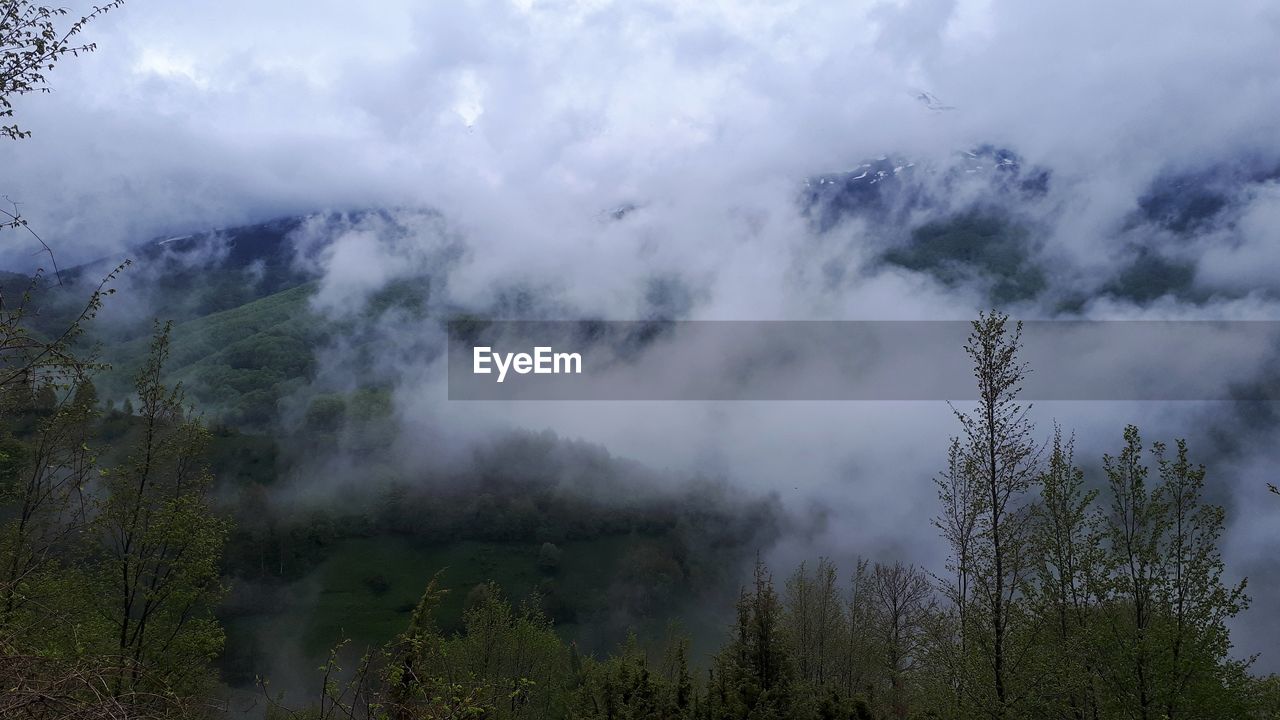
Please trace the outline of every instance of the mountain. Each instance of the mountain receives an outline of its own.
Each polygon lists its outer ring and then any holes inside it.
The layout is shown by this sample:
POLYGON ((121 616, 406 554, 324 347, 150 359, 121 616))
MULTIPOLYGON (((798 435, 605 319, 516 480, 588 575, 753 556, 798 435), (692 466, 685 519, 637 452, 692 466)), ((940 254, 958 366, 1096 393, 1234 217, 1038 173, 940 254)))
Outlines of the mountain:
MULTIPOLYGON (((978 286, 994 304, 1032 302, 1071 314, 1093 297, 1107 297, 1146 304, 1166 295, 1197 303, 1231 292, 1199 286, 1195 261, 1184 249, 1196 242, 1222 242, 1214 233, 1230 235, 1241 211, 1262 186, 1280 179, 1280 164, 1249 158, 1163 173, 1153 181, 1109 238, 1117 259, 1107 274, 1086 279, 1054 258, 1049 246, 1060 213, 1051 196, 1054 174, 1008 148, 986 144, 931 162, 887 155, 854 164, 850 170, 815 175, 804 181, 796 199, 819 241, 836 243, 822 270, 833 287, 858 281, 855 273, 887 268, 926 275, 945 286, 978 286), (868 267, 839 243, 871 247, 878 262, 868 267)), ((484 307, 444 307, 432 297, 436 271, 389 285, 339 328, 310 307, 322 270, 316 259, 341 229, 376 225, 383 234, 409 233, 392 210, 368 210, 280 218, 249 225, 152 239, 121 254, 134 262, 116 284, 123 291, 111 299, 88 339, 99 344, 113 369, 100 380, 104 397, 123 397, 158 316, 176 322, 172 374, 213 417, 237 427, 264 428, 278 420, 281 400, 315 380, 317 354, 338 336, 356 348, 375 339, 362 337, 387 311, 408 312, 419 317, 530 318, 591 317, 591 311, 558 306, 533 289, 516 285, 494 288, 492 305, 484 307)), ((57 333, 79 311, 86 296, 121 258, 106 258, 61 271, 61 284, 47 275, 34 284, 30 304, 36 330, 57 333)), ((642 321, 695 317, 700 297, 684 278, 671 273, 648 277, 635 316, 642 321)), ((0 273, 0 289, 11 300, 32 284, 26 275, 0 273)), ((587 340, 639 346, 654 340, 642 328, 636 337, 605 336, 587 340)), ((643 204, 630 204, 609 213, 615 222, 648 211, 643 204)), ((395 382, 395 377, 375 377, 371 388, 395 382)), ((360 361, 373 368, 377 354, 360 361)), ((415 352, 437 352, 422 345, 415 352)))
MULTIPOLYGON (((984 145, 956 154, 944 163, 923 163, 889 155, 857 164, 852 170, 815 176, 804 182, 800 203, 818 235, 838 235, 855 222, 864 242, 872 244, 883 264, 929 275, 944 285, 974 284, 983 289, 993 304, 1035 300, 1059 312, 1075 312, 1091 298, 1106 297, 1145 304, 1165 296, 1200 304, 1216 297, 1240 297, 1250 292, 1270 292, 1269 288, 1207 288, 1197 281, 1197 243, 1221 244, 1241 241, 1237 220, 1264 188, 1280 179, 1280 162, 1249 156, 1189 169, 1171 169, 1158 175, 1138 197, 1135 207, 1106 233, 1113 260, 1105 274, 1061 264, 1061 253, 1053 254, 1050 241, 1071 242, 1055 237, 1064 212, 1051 197, 1053 170, 1026 163, 1014 150, 984 145)), ((830 275, 848 280, 837 265, 830 275)))

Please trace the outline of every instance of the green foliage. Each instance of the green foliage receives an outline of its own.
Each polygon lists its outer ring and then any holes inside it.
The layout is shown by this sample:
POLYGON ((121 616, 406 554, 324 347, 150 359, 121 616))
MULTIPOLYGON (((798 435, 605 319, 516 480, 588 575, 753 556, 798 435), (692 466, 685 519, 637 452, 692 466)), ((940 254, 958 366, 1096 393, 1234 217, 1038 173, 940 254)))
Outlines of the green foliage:
POLYGON ((434 581, 427 588, 412 615, 407 630, 388 646, 379 691, 380 703, 390 718, 446 717, 543 718, 563 716, 569 679, 569 653, 546 619, 532 605, 513 610, 496 589, 466 613, 463 631, 449 637, 442 636, 436 627, 433 615, 443 593, 434 581))
POLYGON ((1055 428, 1048 465, 1040 480, 1041 500, 1033 521, 1033 539, 1036 561, 1035 578, 1029 591, 1029 598, 1039 625, 1044 628, 1045 657, 1052 659, 1043 666, 1044 690, 1039 712, 1050 717, 1072 717, 1081 713, 1094 714, 1098 709, 1097 657, 1090 648, 1098 631, 1092 596, 1098 587, 1103 558, 1097 490, 1086 490, 1083 471, 1074 464, 1073 438, 1063 439, 1060 429, 1055 428))
MULTIPOLYGON (((109 272, 88 294, 88 299, 55 324, 49 325, 42 334, 33 328, 35 318, 40 314, 30 310, 31 293, 42 281, 42 270, 26 284, 17 299, 6 298, 4 288, 0 285, 0 402, 9 410, 9 404, 22 394, 48 385, 51 389, 73 386, 102 369, 93 356, 76 350, 89 322, 97 316, 104 300, 116 292, 110 285, 128 265, 126 261, 109 272)), ((12 223, 0 222, 0 230, 14 226, 25 227, 25 221, 11 214, 12 223)))
POLYGON ((811 574, 806 563, 802 563, 786 582, 785 597, 788 609, 784 624, 787 642, 795 658, 797 674, 800 680, 815 687, 824 687, 840 681, 847 670, 849 644, 850 621, 845 612, 845 602, 840 596, 837 569, 829 559, 821 557, 811 574))
POLYGON ((1244 582, 1233 586, 1225 584, 1219 546, 1225 520, 1222 508, 1203 501, 1205 468, 1191 464, 1185 442, 1176 443, 1176 455, 1170 459, 1162 442, 1151 447, 1160 482, 1152 485, 1149 466, 1143 462, 1143 444, 1137 428, 1130 426, 1125 430, 1125 445, 1120 454, 1104 460, 1110 491, 1110 509, 1100 525, 1106 552, 1102 565, 1105 571, 1097 592, 1103 632, 1090 650, 1098 660, 1098 670, 1104 691, 1102 704, 1115 712, 1131 708, 1143 717, 1239 717, 1243 711, 1237 697, 1243 667, 1229 656, 1231 645, 1226 623, 1248 605, 1244 582))
POLYGON ((362 388, 349 395, 346 399, 349 416, 355 423, 366 424, 389 418, 393 412, 391 392, 387 389, 369 388, 362 388))
MULTIPOLYGON (((231 309, 176 324, 173 329, 173 353, 167 366, 166 379, 181 381, 199 406, 231 426, 260 430, 276 424, 280 399, 301 385, 314 371, 314 349, 323 337, 308 305, 313 288, 304 284, 231 309)), ((147 347, 141 339, 124 344, 112 352, 113 371, 105 376, 104 385, 115 395, 123 394, 124 375, 143 364, 147 347)))
MULTIPOLYGON (((694 590, 686 587, 672 603, 656 608, 649 614, 631 613, 622 602, 634 594, 625 564, 633 547, 650 543, 646 539, 623 536, 601 537, 560 543, 561 568, 551 581, 538 562, 540 547, 533 543, 457 541, 428 545, 407 537, 379 536, 333 540, 337 526, 327 519, 292 527, 275 524, 270 514, 248 510, 237 521, 236 536, 251 532, 262 538, 253 555, 236 564, 247 569, 278 569, 281 548, 287 564, 297 562, 292 553, 312 552, 322 558, 313 573, 281 588, 282 601, 257 603, 223 611, 232 655, 222 664, 230 679, 251 680, 253 659, 271 650, 257 634, 257 628, 293 623, 303 651, 315 657, 342 637, 361 643, 384 643, 400 630, 416 600, 422 578, 438 574, 438 586, 446 591, 436 615, 441 627, 450 632, 462 627, 466 611, 483 599, 491 581, 515 599, 533 598, 566 638, 579 638, 589 650, 601 650, 618 641, 629 627, 659 633, 671 613, 681 611, 694 590), (369 579, 385 581, 385 590, 376 591, 369 579)), ((250 549, 232 542, 227 553, 242 553, 250 549)))
POLYGON ((913 230, 909 244, 885 253, 886 262, 912 270, 929 272, 947 285, 975 279, 989 284, 992 302, 1003 303, 1033 298, 1047 286, 1045 273, 1032 257, 1028 231, 1015 221, 996 211, 975 210, 925 224, 913 230))
POLYGON ((953 550, 946 587, 952 608, 941 616, 939 654, 952 712, 989 714, 994 717, 1238 718, 1245 710, 1239 699, 1246 665, 1232 659, 1226 622, 1248 606, 1243 584, 1226 585, 1219 547, 1224 521, 1223 509, 1203 501, 1204 469, 1190 464, 1186 444, 1179 440, 1174 458, 1158 442, 1151 450, 1159 480, 1154 483, 1137 428, 1126 428, 1124 450, 1103 460, 1108 492, 1105 507, 1086 486, 1083 472, 1074 465, 1071 442, 1055 431, 1048 466, 1038 475, 1028 421, 1014 399, 1023 371, 1017 362, 1018 334, 1006 335, 1002 315, 980 318, 970 345, 980 392, 979 412, 963 419, 968 443, 953 443, 948 469, 939 483, 943 512, 937 523, 953 550), (1039 489, 1039 503, 1031 506, 1026 499, 1032 489, 1039 489))
POLYGON ((25 709, 26 716, 143 717, 192 716, 192 698, 205 698, 213 678, 209 664, 221 647, 222 633, 211 613, 219 594, 219 554, 226 529, 205 498, 211 479, 200 458, 207 433, 181 405, 181 393, 158 382, 168 343, 167 328, 158 332, 151 357, 138 379, 138 390, 141 431, 129 436, 136 444, 119 465, 107 470, 91 445, 99 418, 91 380, 35 394, 24 403, 4 407, 7 420, 12 410, 35 412, 32 421, 0 432, 0 503, 5 521, 0 527, 0 676, 13 693, 5 695, 0 708, 25 709))
MULTIPOLYGON (((80 537, 89 513, 90 500, 84 491, 94 475, 95 454, 88 444, 94 409, 71 399, 69 392, 56 393, 46 384, 44 396, 30 427, 15 435, 9 427, 0 433, 0 508, 4 510, 0 524, 0 642, 42 653, 74 652, 77 644, 74 634, 87 601, 78 590, 84 579, 74 560, 81 553, 80 537)), ((10 407, 5 410, 6 419, 13 418, 10 407)))
POLYGON ((1168 258, 1152 251, 1143 251, 1104 288, 1105 292, 1140 303, 1147 303, 1167 295, 1183 299, 1201 300, 1207 297, 1206 293, 1194 291, 1195 270, 1194 262, 1168 258))
POLYGON ((582 720, 643 720, 649 718, 672 720, 697 717, 699 708, 688 664, 688 640, 673 632, 669 636, 659 664, 653 667, 634 634, 630 636, 620 650, 603 660, 575 658, 577 687, 573 695, 570 717, 582 720))
POLYGON ((716 658, 711 673, 707 700, 708 718, 746 718, 769 720, 798 717, 799 706, 796 697, 791 654, 783 641, 783 607, 774 590, 771 576, 763 564, 757 559, 752 588, 743 588, 737 603, 737 619, 730 641, 716 658))
POLYGON ((1245 684, 1243 695, 1247 708, 1245 717, 1251 720, 1262 720, 1280 717, 1280 676, 1274 675, 1249 679, 1245 684))
MULTIPOLYGON (((46 74, 68 56, 76 57, 97 49, 93 43, 79 43, 79 37, 89 22, 123 4, 123 0, 115 0, 94 8, 92 12, 78 19, 70 19, 68 9, 22 0, 14 0, 6 5, 0 17, 0 118, 13 118, 12 99, 25 94, 50 91, 46 74)), ((0 138, 15 139, 29 137, 31 132, 20 129, 16 124, 0 126, 0 138)))
POLYGON ((980 314, 964 348, 972 363, 979 401, 969 413, 953 410, 964 433, 954 441, 940 495, 945 509, 939 524, 951 546, 951 566, 963 568, 953 582, 948 578, 946 592, 955 604, 956 615, 951 619, 950 676, 957 685, 956 707, 973 712, 982 707, 1000 716, 1021 709, 1010 706, 1026 702, 1035 677, 1027 665, 1011 659, 1026 657, 1035 626, 1024 592, 1033 570, 1025 560, 1030 555, 1031 497, 1039 479, 1039 454, 1026 408, 1017 399, 1028 368, 1019 358, 1021 347, 1021 322, 1009 327, 1008 316, 994 311, 980 314))
POLYGON ((314 432, 325 433, 334 433, 339 431, 346 425, 347 405, 343 397, 335 395, 318 395, 312 399, 305 416, 305 424, 308 429, 314 432))
POLYGON ((559 570, 563 553, 554 543, 546 542, 540 547, 538 558, 538 567, 544 572, 553 574, 559 570))
MULTIPOLYGON (((1055 430, 1047 462, 1041 463, 1018 393, 1018 334, 996 313, 979 318, 969 345, 982 400, 976 413, 958 413, 964 433, 953 441, 938 486, 943 509, 935 523, 953 551, 939 598, 924 571, 898 563, 857 562, 847 585, 828 558, 790 574, 780 597, 761 561, 736 602, 736 621, 701 682, 694 679, 689 641, 675 632, 654 652, 634 633, 615 651, 598 656, 567 640, 589 615, 638 619, 668 616, 698 577, 742 542, 758 508, 746 507, 738 521, 717 517, 697 488, 679 502, 638 498, 608 506, 589 503, 554 479, 558 465, 537 460, 559 447, 541 437, 525 438, 509 453, 478 462, 477 475, 448 488, 398 480, 337 509, 281 513, 272 486, 280 456, 272 439, 242 434, 225 423, 208 432, 183 403, 182 388, 165 383, 170 329, 156 333, 124 412, 99 413, 96 384, 85 375, 64 382, 12 384, 2 394, 5 424, 0 430, 0 653, 0 679, 13 688, 61 688, 69 673, 88 672, 114 701, 210 697, 212 661, 224 642, 214 611, 227 572, 288 594, 314 588, 296 632, 312 650, 341 634, 386 644, 355 659, 335 649, 326 663, 317 707, 292 712, 276 703, 267 716, 375 718, 830 719, 955 717, 1186 720, 1275 717, 1279 703, 1276 678, 1250 678, 1247 664, 1232 659, 1228 621, 1248 606, 1243 584, 1226 584, 1220 550, 1225 511, 1204 500, 1206 472, 1190 461, 1186 445, 1144 447, 1136 428, 1126 429, 1123 451, 1104 460, 1106 491, 1101 501, 1074 460, 1072 442, 1055 430), (212 508, 208 456, 223 479, 240 525, 222 558, 228 527, 212 508), (28 666, 12 662, 17 651, 39 659, 28 666)), ((230 344, 189 360, 178 375, 203 367, 246 399, 262 393, 264 422, 274 416, 278 388, 272 373, 296 373, 317 335, 268 335, 260 354, 230 344)), ((314 394, 302 415, 307 431, 320 439, 348 438, 393 416, 386 390, 364 389, 349 394, 314 394)), ((201 320, 238 326, 278 311, 280 323, 305 306, 305 292, 290 299, 277 297, 245 315, 201 320)), ((239 638, 275 620, 224 608, 239 638)))
POLYGON ((128 661, 129 675, 116 680, 115 692, 166 688, 193 693, 208 681, 208 666, 222 648, 223 634, 211 611, 221 593, 219 562, 227 527, 213 512, 207 496, 212 482, 203 457, 209 433, 183 406, 181 387, 167 387, 162 381, 163 366, 168 356, 169 328, 167 324, 158 330, 147 361, 137 379, 136 388, 143 431, 124 463, 103 473, 104 500, 89 528, 102 542, 89 561, 93 572, 92 586, 104 601, 99 604, 100 615, 110 632, 112 651, 128 661))
POLYGON ((81 407, 87 410, 95 410, 98 404, 98 398, 96 388, 90 378, 87 377, 80 380, 76 383, 74 393, 73 404, 81 407))

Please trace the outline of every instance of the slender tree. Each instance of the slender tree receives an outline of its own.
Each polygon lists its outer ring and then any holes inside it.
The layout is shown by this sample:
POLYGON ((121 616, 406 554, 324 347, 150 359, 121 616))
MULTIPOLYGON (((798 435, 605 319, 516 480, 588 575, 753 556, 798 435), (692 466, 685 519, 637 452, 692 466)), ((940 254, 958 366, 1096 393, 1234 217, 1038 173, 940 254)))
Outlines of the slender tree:
POLYGON ((846 698, 860 697, 867 702, 875 702, 874 666, 875 662, 874 629, 875 625, 874 608, 871 587, 871 567, 869 559, 858 559, 851 578, 846 614, 847 631, 844 636, 841 664, 842 669, 841 690, 846 698))
POLYGON ((102 614, 113 630, 115 651, 131 670, 114 684, 117 692, 159 687, 179 692, 194 691, 205 680, 208 664, 221 649, 223 636, 211 610, 220 593, 219 564, 227 524, 213 513, 208 497, 211 478, 203 457, 208 436, 203 426, 184 409, 181 387, 166 387, 161 376, 169 351, 169 324, 159 327, 148 357, 135 382, 139 403, 139 438, 125 462, 103 474, 105 497, 94 525, 103 545, 97 561, 102 614))
POLYGON ((1028 370, 1018 356, 1021 345, 1021 323, 1009 328, 1008 316, 994 312, 980 314, 964 348, 971 360, 978 389, 978 404, 971 412, 954 411, 963 428, 961 469, 971 474, 975 490, 971 499, 973 507, 962 510, 961 516, 976 515, 969 578, 973 585, 963 634, 973 642, 967 652, 977 652, 983 671, 962 673, 963 694, 996 719, 1007 716, 1013 704, 1024 699, 1026 688, 1016 687, 1011 669, 1019 669, 1029 648, 1027 615, 1022 596, 1033 565, 1029 538, 1030 494, 1038 479, 1040 450, 1032 438, 1033 426, 1028 416, 1029 408, 1016 400, 1028 370))
POLYGON ((1155 662, 1152 636, 1160 568, 1160 543, 1166 529, 1166 513, 1159 494, 1152 492, 1148 482, 1149 469, 1142 461, 1142 441, 1137 428, 1129 425, 1124 432, 1125 446, 1118 456, 1105 456, 1103 461, 1112 500, 1105 527, 1108 550, 1106 570, 1111 578, 1101 599, 1108 622, 1109 656, 1103 664, 1110 706, 1140 720, 1156 717, 1155 662))
POLYGON ((973 575, 981 489, 977 483, 977 474, 973 466, 974 459, 958 438, 952 438, 949 446, 947 468, 935 479, 941 510, 932 522, 951 549, 946 561, 946 575, 934 577, 950 607, 935 623, 934 653, 945 670, 946 682, 956 703, 951 711, 959 711, 958 704, 964 693, 964 684, 969 672, 967 667, 970 657, 970 609, 973 590, 973 575))
POLYGON ((1092 677, 1094 664, 1089 647, 1092 611, 1090 601, 1101 562, 1100 519, 1096 511, 1097 491, 1085 488, 1083 471, 1074 464, 1074 437, 1063 438, 1061 429, 1055 426, 1048 465, 1041 479, 1041 501, 1037 509, 1034 531, 1036 566, 1034 601, 1040 624, 1046 628, 1045 640, 1051 644, 1045 655, 1049 660, 1044 669, 1049 678, 1041 705, 1044 712, 1068 718, 1098 718, 1096 694, 1092 677))
POLYGON ((933 590, 927 575, 917 567, 897 562, 891 565, 877 563, 871 577, 871 596, 875 605, 881 666, 888 690, 890 714, 896 718, 907 718, 911 709, 914 677, 924 659, 928 622, 934 611, 933 590))
POLYGON ((1226 705, 1229 698, 1222 694, 1236 674, 1228 654, 1231 645, 1226 622, 1247 607, 1246 580, 1230 586, 1224 581, 1224 566, 1219 547, 1226 517, 1222 507, 1204 501, 1205 468, 1190 462, 1186 441, 1177 439, 1174 457, 1168 457, 1163 443, 1154 443, 1152 451, 1160 479, 1159 493, 1166 513, 1167 532, 1163 540, 1157 597, 1161 610, 1161 671, 1159 693, 1166 720, 1204 716, 1209 707, 1226 705))
MULTIPOLYGON (((0 506, 6 509, 6 519, 0 523, 0 633, 7 642, 29 647, 38 646, 50 651, 69 641, 67 613, 75 611, 74 588, 80 578, 72 561, 80 555, 80 542, 88 515, 89 500, 84 490, 93 477, 96 457, 90 447, 90 428, 94 412, 81 385, 76 390, 50 391, 54 395, 53 407, 35 417, 33 431, 22 439, 9 435, 0 442, 0 506)), ((6 404, 5 414, 18 412, 11 404, 6 404)))
POLYGON ((786 612, 784 621, 787 642, 795 660, 797 679, 814 687, 823 687, 836 682, 839 674, 839 647, 848 627, 838 586, 838 571, 830 559, 820 557, 811 574, 806 563, 802 563, 787 581, 785 591, 786 612))

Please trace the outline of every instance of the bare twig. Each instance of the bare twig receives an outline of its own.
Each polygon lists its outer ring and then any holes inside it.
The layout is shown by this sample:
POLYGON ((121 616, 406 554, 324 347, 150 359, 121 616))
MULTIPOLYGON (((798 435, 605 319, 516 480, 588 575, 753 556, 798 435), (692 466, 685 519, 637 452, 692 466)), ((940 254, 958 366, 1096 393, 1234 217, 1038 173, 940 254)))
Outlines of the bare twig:
POLYGON ((9 228, 21 228, 25 230, 40 243, 44 251, 49 256, 58 285, 62 286, 62 280, 55 256, 50 246, 44 241, 42 237, 31 228, 25 218, 21 216, 19 204, 6 195, 2 198, 13 206, 11 212, 0 207, 0 211, 7 219, 0 221, 0 229, 9 228))

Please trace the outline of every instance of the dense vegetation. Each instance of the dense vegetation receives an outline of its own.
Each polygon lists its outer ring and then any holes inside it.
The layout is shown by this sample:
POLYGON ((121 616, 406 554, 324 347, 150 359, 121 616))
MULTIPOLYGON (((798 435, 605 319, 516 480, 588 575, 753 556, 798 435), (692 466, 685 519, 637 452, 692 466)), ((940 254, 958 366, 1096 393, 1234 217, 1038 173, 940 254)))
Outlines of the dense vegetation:
POLYGON ((223 633, 212 612, 222 590, 219 570, 227 523, 211 507, 208 496, 212 478, 203 459, 208 433, 185 405, 180 390, 164 386, 159 377, 168 351, 168 327, 158 330, 148 359, 136 380, 138 411, 136 427, 100 456, 89 444, 97 396, 82 367, 49 375, 39 363, 3 386, 4 430, 0 484, 5 512, 0 554, 4 569, 0 587, 4 693, 0 703, 7 715, 72 716, 78 712, 109 713, 135 707, 186 713, 188 703, 207 694, 216 680, 208 664, 222 649, 223 633))
POLYGON ((1003 303, 1032 298, 1046 288, 1045 271, 1034 263, 1028 241, 1030 232, 997 210, 973 210, 944 220, 927 223, 913 230, 909 244, 885 252, 885 261, 908 269, 931 273, 941 281, 950 285, 977 278, 990 286, 989 293, 995 301, 1003 303))

